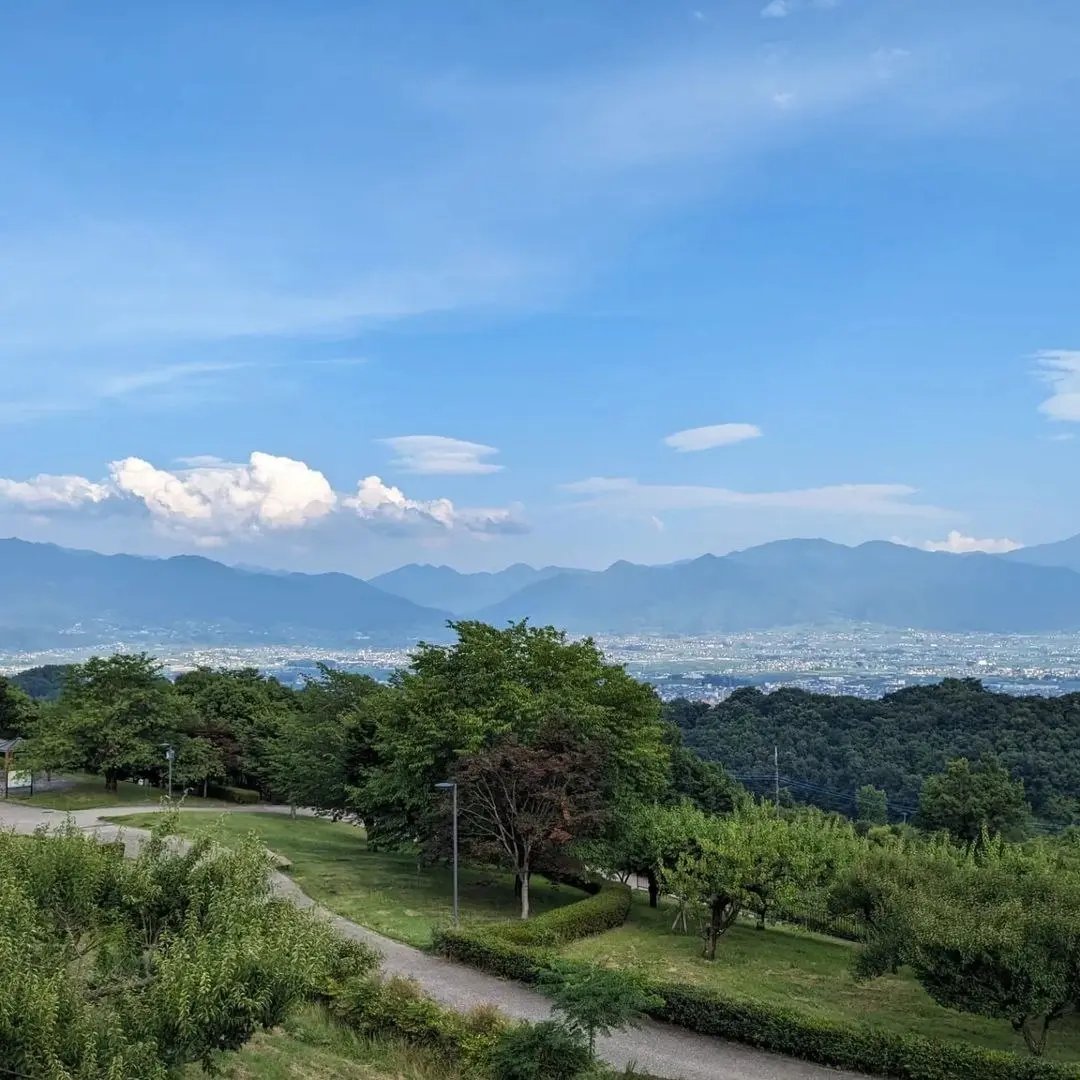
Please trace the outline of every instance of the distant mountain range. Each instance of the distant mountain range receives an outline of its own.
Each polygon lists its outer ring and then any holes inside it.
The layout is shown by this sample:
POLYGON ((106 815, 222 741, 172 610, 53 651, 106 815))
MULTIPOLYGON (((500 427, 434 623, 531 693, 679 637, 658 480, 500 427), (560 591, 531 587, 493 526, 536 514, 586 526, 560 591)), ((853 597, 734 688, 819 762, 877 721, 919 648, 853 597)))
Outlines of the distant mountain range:
POLYGON ((13 540, 0 540, 0 648, 17 649, 173 640, 193 643, 392 644, 446 637, 445 621, 452 616, 481 618, 499 624, 518 618, 564 627, 575 633, 686 634, 856 622, 930 630, 1020 632, 1080 630, 1080 537, 1002 555, 931 553, 882 541, 850 547, 822 540, 783 540, 720 557, 711 555, 658 567, 619 562, 600 572, 518 564, 498 573, 465 574, 444 566, 408 565, 367 582, 342 574, 277 573, 230 567, 198 556, 160 559, 105 555, 13 540))
POLYGON ((396 643, 444 634, 445 612, 423 607, 348 575, 251 572, 192 555, 161 559, 92 553, 11 539, 0 541, 0 648, 21 649, 133 641, 142 638, 200 643, 280 643, 343 644, 365 640, 396 643))

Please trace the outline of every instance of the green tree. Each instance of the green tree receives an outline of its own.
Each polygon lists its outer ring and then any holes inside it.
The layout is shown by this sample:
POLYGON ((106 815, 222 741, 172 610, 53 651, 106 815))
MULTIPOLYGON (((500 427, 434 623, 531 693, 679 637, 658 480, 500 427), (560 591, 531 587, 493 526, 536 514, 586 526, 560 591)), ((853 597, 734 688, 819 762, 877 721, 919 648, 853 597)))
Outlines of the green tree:
POLYGON ((583 1035, 578 1031, 559 1021, 550 1020, 532 1024, 519 1024, 508 1029, 494 1048, 491 1058, 492 1080, 576 1080, 590 1068, 591 1055, 583 1035))
POLYGON ((599 965, 583 965, 557 961, 540 976, 540 989, 553 1000, 554 1008, 564 1016, 568 1025, 585 1037, 590 1056, 594 1055, 597 1034, 607 1036, 627 1026, 637 1026, 646 1010, 663 1004, 660 999, 646 992, 639 981, 631 974, 599 965))
POLYGON ((686 838, 685 848, 673 865, 665 868, 662 879, 672 892, 705 910, 704 956, 715 960, 717 943, 744 908, 756 912, 759 929, 778 908, 796 908, 810 897, 822 897, 855 853, 855 838, 849 826, 821 813, 806 812, 779 818, 771 804, 750 801, 725 817, 703 817, 686 838))
POLYGON ((121 776, 151 773, 159 776, 164 760, 163 744, 177 742, 188 713, 157 661, 145 654, 117 654, 107 658, 95 657, 71 669, 65 680, 63 692, 54 706, 47 710, 33 728, 27 758, 35 767, 57 769, 75 767, 103 775, 108 791, 115 791, 121 776))
POLYGON ((28 733, 33 727, 39 715, 38 706, 21 689, 7 678, 0 676, 0 737, 12 737, 28 733))
POLYGON ((917 824, 928 831, 945 830, 960 841, 977 841, 984 832, 1018 837, 1024 833, 1030 818, 1030 808, 1027 802, 1022 781, 1012 779, 1007 771, 993 758, 983 758, 973 767, 967 759, 961 758, 950 762, 945 772, 926 778, 920 797, 917 824))
POLYGON ((950 864, 939 864, 933 874, 922 874, 918 886, 894 909, 903 925, 902 959, 934 1000, 948 1008, 1006 1021, 1021 1035, 1032 1054, 1043 1054, 1051 1026, 1080 999, 1080 879, 1076 869, 1039 847, 1023 847, 987 836, 980 846, 950 864))
POLYGON ((512 739, 529 748, 557 721, 582 745, 593 747, 603 758, 603 773, 598 779, 598 794, 610 808, 627 801, 659 797, 669 786, 669 763, 659 702, 653 690, 632 678, 621 666, 608 664, 591 640, 570 641, 558 630, 519 623, 500 629, 478 622, 451 623, 459 638, 452 646, 421 645, 407 669, 394 674, 390 693, 381 696, 373 709, 378 767, 371 770, 356 799, 355 809, 371 826, 378 842, 407 842, 417 836, 430 837, 441 826, 433 784, 454 776, 459 761, 512 739))
POLYGON ((362 783, 374 761, 372 701, 387 689, 368 676, 343 672, 320 664, 320 678, 310 680, 297 698, 297 708, 284 714, 276 732, 268 741, 265 756, 270 783, 275 795, 294 807, 305 806, 338 819, 351 813, 353 808, 353 790, 362 783))
POLYGON ((886 792, 871 785, 862 785, 856 793, 856 817, 859 823, 870 826, 877 825, 883 825, 888 823, 888 806, 886 792))
POLYGON ((270 747, 282 726, 296 709, 296 694, 273 678, 264 675, 254 668, 222 669, 200 667, 178 676, 175 686, 178 696, 186 705, 191 720, 188 734, 212 742, 218 747, 225 779, 233 785, 257 789, 265 796, 270 795, 269 762, 270 747))

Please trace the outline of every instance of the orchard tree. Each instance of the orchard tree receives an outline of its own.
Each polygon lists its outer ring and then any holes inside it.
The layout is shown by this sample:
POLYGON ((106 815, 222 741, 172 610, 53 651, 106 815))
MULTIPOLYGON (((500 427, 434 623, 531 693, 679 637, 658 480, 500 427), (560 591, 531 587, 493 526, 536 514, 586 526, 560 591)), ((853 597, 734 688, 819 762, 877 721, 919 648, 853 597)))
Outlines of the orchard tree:
POLYGON ((69 670, 60 698, 34 727, 27 757, 37 768, 80 768, 103 775, 107 791, 115 792, 121 776, 160 771, 164 757, 163 744, 176 742, 189 714, 156 660, 145 654, 118 654, 105 658, 95 657, 69 670))
POLYGON ((1080 1001, 1080 876, 1073 867, 1049 855, 1042 847, 1026 848, 990 837, 946 871, 923 876, 906 909, 906 944, 903 957, 929 995, 946 1008, 1007 1021, 1035 1055, 1043 1054, 1051 1026, 1080 1001))
POLYGON ((530 913, 529 880, 538 860, 550 859, 577 839, 597 833, 604 819, 599 782, 603 774, 603 753, 596 744, 580 744, 568 729, 558 724, 538 734, 533 745, 524 745, 513 736, 503 742, 460 760, 456 772, 464 843, 478 856, 499 860, 511 869, 520 885, 521 919, 527 919, 530 913))
POLYGON ((921 828, 931 831, 946 830, 959 841, 974 842, 985 832, 1018 838, 1024 834, 1030 820, 1031 811, 1026 799, 1022 781, 1012 779, 1007 771, 993 758, 983 758, 973 767, 965 757, 950 762, 944 772, 928 777, 923 785, 916 822, 921 828))

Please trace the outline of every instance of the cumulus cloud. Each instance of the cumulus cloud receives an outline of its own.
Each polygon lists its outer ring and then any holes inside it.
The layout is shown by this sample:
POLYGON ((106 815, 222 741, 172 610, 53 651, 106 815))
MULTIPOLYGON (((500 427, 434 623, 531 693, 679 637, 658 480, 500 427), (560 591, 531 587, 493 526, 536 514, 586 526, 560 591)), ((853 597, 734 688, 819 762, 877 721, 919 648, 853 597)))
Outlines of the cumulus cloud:
POLYGON ((1023 546, 1020 542, 1006 538, 991 538, 981 539, 964 535, 959 530, 951 530, 944 540, 926 540, 919 546, 927 551, 960 554, 976 552, 999 554, 1017 550, 1023 546))
POLYGON ((654 514, 675 510, 695 510, 724 507, 775 508, 846 514, 910 516, 936 516, 943 512, 934 507, 907 501, 918 489, 902 484, 845 484, 768 492, 743 492, 715 486, 643 484, 632 478, 593 477, 562 486, 563 490, 580 497, 588 503, 617 509, 654 514))
POLYGON ((492 473, 501 470, 504 466, 483 460, 499 452, 495 447, 449 437, 433 435, 408 435, 388 438, 380 440, 398 455, 391 463, 405 471, 417 474, 463 475, 492 473))
POLYGON ((680 452, 695 452, 732 444, 759 437, 763 434, 757 425, 746 423, 723 423, 682 430, 666 436, 662 442, 680 452))
POLYGON ((324 475, 301 461, 254 451, 247 464, 206 464, 175 472, 159 469, 141 459, 132 457, 111 464, 111 477, 118 492, 141 500, 154 519, 199 535, 218 537, 268 530, 298 528, 326 516, 336 505, 337 497, 324 475))
POLYGON ((355 495, 343 500, 343 505, 368 523, 395 531, 411 531, 427 528, 446 530, 458 528, 477 533, 499 533, 524 531, 524 525, 512 509, 457 509, 450 499, 418 500, 407 497, 399 488, 384 483, 380 477, 373 475, 361 480, 355 495))
POLYGON ((1041 350, 1035 354, 1040 379, 1051 388, 1051 396, 1039 404, 1039 411, 1053 420, 1080 422, 1080 350, 1055 350, 1041 350))
POLYGON ((40 511, 72 509, 104 502, 113 494, 108 484, 94 482, 80 476, 42 474, 25 481, 18 481, 0 478, 0 503, 28 510, 40 511))
POLYGON ((317 525, 333 515, 373 527, 399 532, 462 532, 480 536, 527 531, 520 507, 458 507, 448 498, 422 500, 409 497, 401 489, 386 484, 376 475, 362 479, 355 494, 345 496, 335 491, 323 473, 296 459, 255 451, 247 463, 232 463, 206 454, 181 459, 181 467, 166 470, 135 456, 110 463, 108 479, 96 482, 80 476, 38 476, 29 480, 0 479, 0 505, 35 513, 75 510, 94 504, 122 506, 141 505, 158 528, 202 546, 215 546, 272 532, 298 530, 317 525))

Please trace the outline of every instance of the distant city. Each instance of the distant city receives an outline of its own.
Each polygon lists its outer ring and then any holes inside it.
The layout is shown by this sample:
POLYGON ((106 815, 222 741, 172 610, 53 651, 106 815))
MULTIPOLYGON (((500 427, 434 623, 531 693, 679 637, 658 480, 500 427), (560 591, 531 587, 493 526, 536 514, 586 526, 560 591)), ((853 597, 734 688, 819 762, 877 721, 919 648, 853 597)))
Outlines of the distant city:
MULTIPOLYGON (((753 685, 767 691, 787 685, 825 693, 875 697, 906 686, 936 682, 945 677, 978 678, 990 689, 1013 694, 1056 695, 1080 690, 1080 633, 1031 634, 950 633, 894 629, 862 624, 830 628, 800 627, 697 636, 597 636, 597 640, 611 661, 622 663, 639 678, 655 686, 663 700, 680 697, 717 702, 741 686, 753 685)), ((149 651, 174 675, 197 666, 256 667, 293 686, 316 674, 320 663, 385 679, 408 660, 409 648, 322 649, 309 646, 199 646, 143 640, 80 648, 0 652, 0 675, 40 665, 78 662, 91 655, 126 650, 149 651)))

